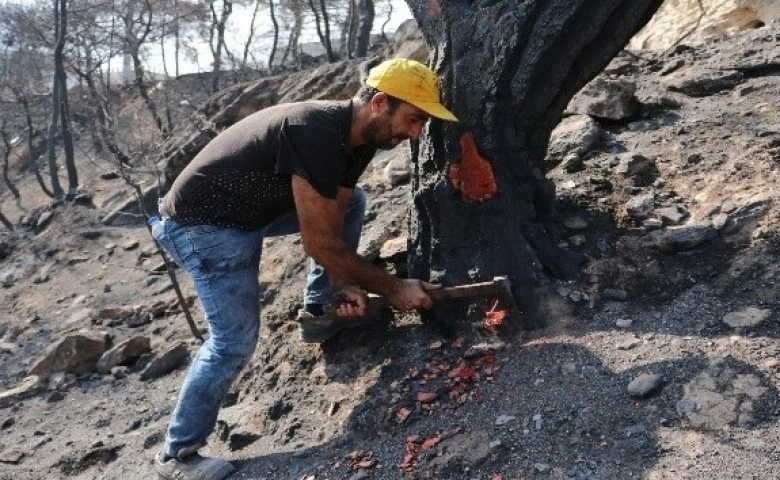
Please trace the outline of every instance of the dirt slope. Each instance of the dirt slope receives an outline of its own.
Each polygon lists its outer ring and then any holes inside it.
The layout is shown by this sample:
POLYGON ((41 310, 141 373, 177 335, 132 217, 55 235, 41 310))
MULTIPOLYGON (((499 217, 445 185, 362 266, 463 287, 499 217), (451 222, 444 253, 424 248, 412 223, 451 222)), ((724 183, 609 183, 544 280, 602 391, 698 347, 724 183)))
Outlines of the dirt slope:
MULTIPOLYGON (((319 347, 298 343, 294 320, 305 273, 300 242, 294 237, 266 241, 261 279, 265 290, 262 337, 254 356, 227 400, 216 431, 204 453, 228 457, 240 467, 233 479, 339 479, 390 478, 475 479, 557 478, 780 478, 780 363, 778 222, 778 172, 780 168, 780 34, 767 26, 741 36, 694 47, 681 46, 662 54, 642 52, 617 58, 602 78, 635 84, 636 111, 616 120, 590 115, 597 133, 575 157, 568 149, 548 166, 558 186, 560 218, 571 234, 561 241, 590 259, 578 282, 545 281, 538 293, 549 323, 547 330, 500 338, 488 333, 463 335, 456 318, 444 325, 423 323, 413 315, 396 315, 374 328, 346 333, 319 347)), ((1 208, 11 219, 28 216, 15 234, 0 234, 0 393, 0 479, 152 479, 152 463, 185 371, 183 366, 156 380, 140 380, 150 361, 182 341, 191 355, 198 343, 191 336, 143 226, 104 227, 102 201, 123 188, 121 180, 100 179, 98 170, 84 182, 94 204, 49 205, 35 197, 33 180, 21 177, 22 203, 3 194, 1 208), (107 373, 54 374, 24 388, 25 379, 48 346, 82 329, 108 334, 110 346, 138 335, 149 340, 149 353, 107 373)), ((392 155, 378 159, 363 180, 371 201, 363 252, 392 269, 402 269, 409 185, 390 186, 384 166, 401 160, 392 155)), ((193 301, 192 285, 181 275, 186 296, 193 301)), ((194 315, 203 324, 196 302, 194 315)))

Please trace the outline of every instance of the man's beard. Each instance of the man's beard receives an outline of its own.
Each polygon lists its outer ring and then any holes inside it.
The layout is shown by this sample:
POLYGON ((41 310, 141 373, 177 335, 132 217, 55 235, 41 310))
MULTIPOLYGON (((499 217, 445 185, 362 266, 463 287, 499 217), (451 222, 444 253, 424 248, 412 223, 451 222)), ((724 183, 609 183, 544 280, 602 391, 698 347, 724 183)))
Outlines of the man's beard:
POLYGON ((363 137, 367 144, 374 148, 385 150, 390 150, 396 147, 404 138, 399 137, 394 137, 390 126, 389 115, 370 121, 363 130, 363 137))

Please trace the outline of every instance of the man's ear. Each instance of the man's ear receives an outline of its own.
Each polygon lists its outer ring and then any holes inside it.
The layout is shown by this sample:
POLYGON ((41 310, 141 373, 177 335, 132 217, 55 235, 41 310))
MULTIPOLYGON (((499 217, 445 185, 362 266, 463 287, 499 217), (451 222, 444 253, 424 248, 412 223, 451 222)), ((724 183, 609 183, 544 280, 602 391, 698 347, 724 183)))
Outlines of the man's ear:
POLYGON ((377 92, 371 97, 370 104, 372 113, 378 115, 382 113, 383 109, 387 108, 389 100, 388 95, 383 92, 377 92))

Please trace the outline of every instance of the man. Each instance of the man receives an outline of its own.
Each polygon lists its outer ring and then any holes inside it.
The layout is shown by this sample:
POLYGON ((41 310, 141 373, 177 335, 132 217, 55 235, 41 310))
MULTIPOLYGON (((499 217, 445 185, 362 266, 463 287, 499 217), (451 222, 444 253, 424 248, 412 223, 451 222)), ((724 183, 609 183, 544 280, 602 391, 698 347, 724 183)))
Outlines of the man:
POLYGON ((373 68, 357 97, 347 101, 314 101, 278 105, 262 110, 229 127, 208 144, 181 173, 161 203, 161 219, 150 219, 153 237, 192 277, 211 332, 192 362, 170 422, 164 449, 156 458, 156 470, 162 479, 221 479, 235 471, 230 462, 197 456, 216 423, 219 406, 234 379, 253 353, 259 332, 259 266, 263 237, 300 232, 305 251, 312 259, 299 326, 303 342, 322 342, 341 330, 365 323, 368 304, 366 291, 384 295, 393 307, 402 310, 431 308, 431 300, 425 292, 437 286, 415 279, 400 279, 356 255, 365 209, 365 194, 355 185, 377 149, 390 149, 407 139, 417 140, 426 121, 432 116, 451 121, 457 120, 440 102, 439 78, 426 65, 407 59, 392 59, 373 68))

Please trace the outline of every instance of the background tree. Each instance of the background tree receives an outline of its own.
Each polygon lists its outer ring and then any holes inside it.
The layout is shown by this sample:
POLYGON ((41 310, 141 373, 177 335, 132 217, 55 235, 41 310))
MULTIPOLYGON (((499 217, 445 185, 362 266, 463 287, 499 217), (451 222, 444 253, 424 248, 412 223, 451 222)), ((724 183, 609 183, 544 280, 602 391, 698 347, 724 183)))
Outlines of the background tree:
POLYGON ((414 207, 411 228, 410 275, 453 284, 508 275, 523 311, 522 320, 527 327, 540 326, 541 320, 535 309, 533 292, 548 275, 568 279, 578 274, 581 258, 558 244, 560 230, 555 220, 555 185, 545 177, 542 164, 553 128, 558 124, 566 106, 575 93, 602 70, 659 7, 663 0, 607 0, 457 1, 407 0, 431 50, 430 64, 442 75, 444 97, 461 121, 457 123, 431 122, 412 154, 416 169, 412 183, 414 207))

